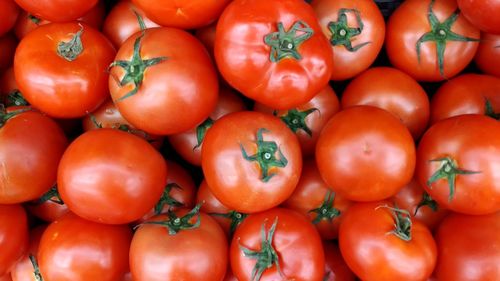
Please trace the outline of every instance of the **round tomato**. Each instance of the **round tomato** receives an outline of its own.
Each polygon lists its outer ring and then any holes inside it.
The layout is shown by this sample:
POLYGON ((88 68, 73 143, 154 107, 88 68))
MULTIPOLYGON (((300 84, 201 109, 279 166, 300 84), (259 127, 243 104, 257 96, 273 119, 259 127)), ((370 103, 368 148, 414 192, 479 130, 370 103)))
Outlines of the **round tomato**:
POLYGON ((63 202, 60 196, 58 191, 57 186, 53 186, 51 189, 36 200, 27 203, 25 206, 30 213, 39 218, 43 220, 48 222, 52 222, 60 218, 69 212, 67 205, 63 202))
POLYGON ((0 38, 0 50, 2 50, 0 53, 0 73, 1 73, 12 65, 13 60, 17 45, 18 44, 16 39, 15 36, 9 33, 1 37, 0 38))
POLYGON ((332 80, 344 80, 349 79, 357 75, 366 69, 374 62, 380 51, 383 45, 385 33, 385 23, 382 15, 375 2, 371 0, 314 0, 311 4, 317 16, 324 35, 329 38, 333 54, 333 69, 331 77, 332 80))
POLYGON ((235 0, 224 11, 217 24, 215 44, 215 57, 220 72, 227 82, 243 94, 269 107, 279 109, 287 109, 298 106, 310 100, 327 85, 332 71, 333 62, 331 49, 327 39, 322 33, 313 10, 304 0, 257 0, 253 1, 235 0))
POLYGON ((239 212, 250 213, 263 211, 279 205, 291 195, 298 182, 302 166, 302 159, 299 142, 296 137, 279 118, 264 113, 244 111, 229 114, 218 120, 206 134, 202 151, 202 168, 208 185, 215 196, 226 206, 239 212))
POLYGON ((489 33, 498 34, 500 35, 500 1, 482 0, 457 0, 458 6, 466 19, 476 27, 485 32, 489 33))
POLYGON ((2 249, 0 252, 0 276, 7 275, 18 260, 25 252, 28 248, 28 242, 29 238, 27 217, 25 211, 21 205, 0 205, 0 248, 2 249))
POLYGON ((477 50, 475 58, 475 62, 479 69, 483 72, 487 74, 493 75, 500 78, 500 68, 497 66, 500 65, 500 35, 495 35, 483 33, 481 35, 481 41, 477 50))
POLYGON ((73 214, 68 214, 49 225, 41 237, 38 253, 38 260, 41 274, 45 280, 56 281, 83 281, 93 280, 110 281, 121 280, 128 270, 129 247, 132 236, 131 230, 125 225, 118 226, 101 224, 85 220, 73 214))
POLYGON ((457 8, 456 0, 406 0, 398 7, 391 16, 387 24, 386 45, 387 54, 392 65, 404 71, 419 81, 441 81, 455 76, 471 62, 477 49, 480 34, 478 29, 471 25, 460 12, 457 8))
POLYGON ((356 106, 342 111, 333 116, 325 126, 318 140, 316 148, 316 159, 319 171, 322 177, 331 189, 337 194, 345 198, 355 201, 373 201, 388 198, 395 194, 405 185, 411 181, 415 165, 415 147, 412 136, 406 127, 389 112, 372 106, 356 106))
POLYGON ((199 41, 192 35, 182 30, 171 28, 152 28, 135 34, 127 39, 120 48, 110 70, 109 87, 113 99, 117 107, 124 118, 137 128, 153 134, 163 135, 179 133, 189 130, 207 118, 216 105, 218 90, 218 83, 216 71, 207 52, 199 41))
POLYGON ((47 226, 48 225, 41 225, 32 229, 29 234, 30 240, 28 249, 24 256, 20 259, 12 269, 11 273, 12 281, 39 281, 44 279, 37 279, 37 276, 41 276, 39 269, 37 256, 38 252, 39 244, 42 236, 47 226))
POLYGON ((325 255, 325 275, 323 281, 355 281, 356 277, 353 272, 349 269, 342 256, 338 245, 331 242, 324 241, 323 244, 325 255))
POLYGON ((3 36, 5 34, 14 27, 15 23, 20 12, 19 8, 13 0, 2 0, 0 3, 0 18, 2 19, 0 22, 0 36, 3 36))
POLYGON ((222 280, 226 274, 228 259, 227 239, 222 229, 208 214, 198 212, 201 205, 197 205, 193 210, 183 209, 163 215, 156 216, 140 225, 134 235, 130 248, 130 266, 134 281, 194 280, 215 281, 222 280))
POLYGON ((493 213, 500 211, 500 182, 499 178, 500 156, 500 123, 494 119, 481 115, 471 115, 458 116, 442 120, 431 127, 423 136, 418 147, 416 174, 420 183, 432 198, 442 206, 457 212, 476 215, 493 213))
POLYGON ((40 0, 36 1, 28 0, 15 0, 17 4, 30 14, 40 18, 54 22, 68 22, 73 21, 84 15, 98 3, 98 0, 40 0))
POLYGON ((376 67, 368 70, 358 76, 349 83, 342 96, 341 102, 342 108, 346 108, 357 105, 369 105, 384 109, 398 117, 409 130, 416 141, 424 132, 427 127, 430 113, 429 104, 429 98, 424 90, 412 77, 397 69, 388 67, 376 67))
POLYGON ((144 140, 131 134, 113 129, 100 129, 84 133, 71 143, 63 155, 59 166, 57 182, 61 198, 72 212, 86 219, 102 223, 121 224, 132 222, 139 219, 151 209, 160 199, 167 181, 167 166, 161 154, 144 140))
POLYGON ((339 244, 342 255, 351 270, 359 277, 364 280, 376 281, 399 280, 425 280, 431 276, 436 263, 437 255, 436 244, 429 229, 422 223, 416 220, 410 220, 410 214, 405 210, 398 209, 384 201, 379 202, 359 203, 354 205, 344 214, 344 218, 340 226, 339 237, 339 244))

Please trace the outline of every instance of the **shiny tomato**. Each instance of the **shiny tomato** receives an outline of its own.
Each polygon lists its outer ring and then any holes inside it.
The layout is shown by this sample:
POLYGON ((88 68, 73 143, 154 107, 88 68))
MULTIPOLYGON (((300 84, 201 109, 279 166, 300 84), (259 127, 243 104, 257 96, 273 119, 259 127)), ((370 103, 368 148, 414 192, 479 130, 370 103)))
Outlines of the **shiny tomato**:
POLYGON ((406 127, 395 117, 387 111, 371 106, 356 106, 342 111, 333 116, 325 126, 318 140, 316 148, 316 160, 320 174, 331 189, 337 194, 345 198, 355 201, 373 201, 388 198, 395 194, 405 185, 411 181, 414 170, 416 158, 415 147, 412 136, 406 127))
POLYGON ((322 33, 313 10, 304 0, 257 0, 253 1, 235 0, 225 9, 218 22, 217 26, 215 44, 215 57, 220 72, 228 83, 243 94, 269 107, 279 109, 287 109, 298 106, 310 100, 326 86, 331 75, 333 62, 331 49, 327 39, 322 33))
POLYGON ((12 64, 17 45, 18 44, 16 39, 14 35, 13 35, 9 33, 5 35, 0 37, 0 50, 2 50, 0 53, 0 73, 2 73, 5 69, 9 68, 12 64))
POLYGON ((257 112, 244 111, 229 114, 218 120, 208 131, 205 137, 202 153, 202 168, 208 185, 215 196, 226 206, 239 212, 250 213, 263 211, 279 205, 291 195, 298 181, 302 166, 302 157, 298 140, 285 124, 278 118, 271 115, 257 112))
POLYGON ((344 215, 339 234, 339 244, 342 255, 351 270, 359 277, 364 280, 376 281, 399 280, 425 280, 432 274, 437 258, 436 244, 429 229, 422 223, 416 220, 411 220, 408 211, 396 209, 386 201, 359 203, 352 206, 344 215))
POLYGON ((458 6, 466 19, 476 27, 485 32, 490 33, 496 34, 500 35, 500 1, 482 0, 457 0, 458 6))
POLYGON ((53 186, 50 190, 37 199, 27 203, 25 206, 30 213, 35 216, 47 222, 52 222, 60 218, 69 212, 68 206, 63 202, 60 196, 58 191, 57 186, 53 186))
POLYGON ((98 0, 40 0, 36 1, 28 0, 15 0, 17 4, 29 13, 37 17, 54 22, 68 22, 73 21, 84 15, 97 4, 98 0))
POLYGON ((387 23, 386 46, 387 53, 391 64, 407 73, 419 81, 440 81, 451 78, 459 73, 471 62, 477 49, 480 34, 478 29, 469 23, 457 8, 456 0, 406 0, 394 12, 387 23))
POLYGON ((425 133, 420 142, 418 148, 416 174, 420 183, 432 198, 442 206, 457 212, 476 215, 487 214, 500 211, 500 181, 498 180, 500 163, 500 123, 494 119, 481 115, 471 115, 458 116, 446 119, 435 124, 425 133))
POLYGON ((355 281, 356 276, 354 274, 349 268, 345 262, 342 256, 338 245, 331 242, 324 241, 323 244, 325 255, 325 275, 323 281, 355 281))
POLYGON ((427 127, 430 113, 429 102, 429 98, 424 90, 412 77, 397 69, 388 67, 374 67, 362 73, 349 83, 342 96, 341 102, 342 108, 346 108, 357 105, 369 105, 384 109, 398 117, 409 130, 415 140, 419 139, 427 127))
POLYGON ((29 238, 27 217, 25 211, 21 205, 0 205, 0 248, 2 249, 0 252, 0 276, 7 275, 18 260, 25 252, 28 248, 28 244, 29 238))
POLYGON ((15 0, 3 0, 1 1, 0 2, 0 18, 2 19, 0 22, 0 37, 7 33, 10 30, 14 27, 15 23, 20 12, 20 10, 18 6, 14 1, 15 0))
POLYGON ((479 69, 483 72, 487 74, 493 75, 500 78, 500 68, 497 66, 500 65, 500 35, 494 35, 490 34, 482 33, 480 38, 482 39, 480 43, 474 60, 479 69))
POLYGON ((39 270, 38 261, 38 250, 40 241, 42 236, 44 232, 48 225, 41 225, 36 227, 31 230, 29 235, 30 239, 29 246, 26 253, 24 255, 16 264, 12 269, 11 276, 13 281, 41 281, 36 276, 40 274, 39 270))
POLYGON ((102 223, 121 224, 132 222, 139 219, 151 209, 160 199, 167 181, 167 167, 162 155, 144 140, 131 134, 113 129, 102 129, 86 132, 73 141, 65 152, 59 165, 57 182, 61 198, 72 212, 86 219, 102 223))
POLYGON ((382 14, 374 1, 370 0, 314 0, 311 4, 317 16, 324 35, 329 38, 333 54, 333 69, 331 77, 332 80, 344 80, 349 79, 357 75, 366 69, 374 62, 380 51, 383 45, 385 33, 385 23, 382 14))

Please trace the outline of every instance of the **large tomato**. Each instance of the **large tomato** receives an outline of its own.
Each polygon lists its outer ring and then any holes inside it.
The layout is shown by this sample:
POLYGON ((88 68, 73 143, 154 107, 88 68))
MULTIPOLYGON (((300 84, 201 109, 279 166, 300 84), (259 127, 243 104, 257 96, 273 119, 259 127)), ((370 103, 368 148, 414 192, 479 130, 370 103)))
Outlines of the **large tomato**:
POLYGON ((0 18, 2 19, 0 22, 0 37, 7 33, 7 32, 13 28, 16 22, 18 16, 20 12, 20 10, 16 3, 12 0, 3 0, 1 1, 0 2, 0 18))
POLYGON ((67 22, 75 20, 84 15, 97 4, 98 0, 39 0, 35 1, 29 0, 15 0, 17 4, 29 13, 37 17, 54 22, 67 22))
POLYGON ((369 281, 393 281, 404 280, 409 281, 413 280, 418 281, 425 280, 430 277, 436 264, 437 254, 436 244, 429 229, 422 223, 416 220, 411 220, 408 212, 397 208, 385 201, 362 203, 355 204, 344 214, 344 218, 340 226, 339 239, 339 244, 342 255, 351 270, 361 279, 369 281))
POLYGON ((490 0, 458 0, 457 2, 460 9, 466 19, 476 27, 485 32, 490 33, 496 34, 500 35, 500 1, 490 0))
POLYGON ((291 210, 275 208, 266 211, 248 216, 237 229, 232 240, 229 253, 233 272, 237 279, 241 281, 257 280, 262 281, 287 280, 302 281, 323 281, 325 266, 325 259, 320 236, 314 227, 304 216, 291 210))
POLYGON ((10 271, 17 261, 25 252, 28 248, 28 240, 29 240, 27 216, 25 211, 21 205, 0 205, 0 262, 0 276, 2 276, 10 272, 10 271))
POLYGON ((406 0, 398 7, 391 16, 387 24, 386 43, 386 48, 391 64, 407 73, 419 81, 441 81, 455 76, 471 62, 477 49, 480 34, 478 29, 473 26, 462 16, 457 8, 456 0, 406 0))
POLYGON ((500 161, 500 123, 494 119, 481 115, 475 115, 471 114, 452 117, 439 122, 432 126, 423 136, 418 147, 416 174, 420 183, 426 190, 430 196, 442 206, 457 212, 476 215, 493 213, 500 211, 500 177, 499 173, 500 161))
POLYGON ((314 0, 311 4, 317 16, 323 32, 330 42, 333 53, 333 68, 331 80, 344 80, 352 78, 366 69, 374 62, 383 45, 385 33, 385 23, 382 14, 373 0, 314 0))
POLYGON ((500 35, 495 35, 483 33, 481 35, 481 41, 477 50, 475 58, 475 62, 478 67, 483 72, 500 78, 500 67, 498 67, 500 64, 500 35))
POLYGON ((331 75, 333 63, 332 52, 328 41, 322 32, 312 8, 304 0, 235 0, 225 9, 218 22, 217 26, 215 44, 215 57, 220 72, 228 83, 245 95, 269 107, 277 109, 287 109, 298 106, 308 101, 326 86, 331 75))
POLYGON ((31 230, 29 236, 30 241, 27 251, 24 255, 16 264, 11 271, 11 276, 13 281, 41 281, 41 279, 37 279, 36 275, 40 275, 38 263, 38 257, 37 259, 39 244, 42 236, 47 226, 48 225, 39 225, 31 230))
POLYGON ((338 245, 332 242, 324 241, 323 244, 325 255, 325 275, 323 281, 355 281, 356 277, 345 262, 342 256, 338 245))
POLYGON ((370 106, 356 106, 344 110, 333 116, 324 128, 318 140, 316 148, 316 159, 319 171, 322 177, 331 189, 342 197, 355 201, 373 201, 387 198, 395 194, 412 179, 416 158, 415 147, 412 136, 406 127, 392 114, 384 110, 370 106))
POLYGON ((97 222, 113 224, 122 224, 132 222, 140 218, 150 210, 160 199, 167 181, 167 167, 162 155, 143 139, 128 133, 113 129, 100 129, 84 133, 71 143, 65 152, 59 165, 57 182, 61 198, 71 211, 84 218, 97 222))
POLYGON ((216 71, 213 66, 209 55, 201 43, 192 35, 182 30, 171 28, 152 28, 135 34, 127 39, 120 48, 110 70, 109 87, 113 100, 124 118, 137 128, 153 134, 164 135, 183 132, 192 128, 206 119, 217 103, 218 83, 216 71))
POLYGON ((239 212, 250 213, 267 210, 278 205, 287 199, 292 193, 299 179, 302 166, 302 156, 297 138, 279 118, 264 113, 244 111, 229 114, 218 120, 206 134, 202 151, 202 168, 208 185, 215 196, 226 206, 239 212))

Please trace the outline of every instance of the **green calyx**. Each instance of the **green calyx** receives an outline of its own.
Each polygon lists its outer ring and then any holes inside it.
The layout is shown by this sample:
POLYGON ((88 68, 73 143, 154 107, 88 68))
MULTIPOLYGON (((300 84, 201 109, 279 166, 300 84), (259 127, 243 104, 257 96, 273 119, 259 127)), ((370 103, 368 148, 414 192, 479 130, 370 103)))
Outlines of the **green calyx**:
POLYGON ((485 115, 495 119, 498 120, 500 120, 500 113, 497 113, 495 112, 491 103, 488 99, 485 99, 485 115))
POLYGON ((312 224, 317 224, 323 220, 327 220, 330 222, 332 222, 334 218, 340 216, 341 212, 332 205, 334 205, 335 193, 330 191, 328 191, 322 203, 322 205, 317 208, 310 210, 309 213, 316 213, 316 216, 312 222, 314 223, 312 224))
POLYGON ((75 34, 73 36, 70 40, 66 42, 62 41, 58 43, 57 50, 57 54, 64 59, 71 62, 72 61, 76 60, 78 56, 82 53, 83 49, 83 45, 81 39, 81 38, 83 31, 83 26, 80 26, 80 30, 75 34))
POLYGON ((39 266, 34 255, 33 254, 29 254, 29 259, 34 269, 33 274, 36 281, 42 281, 44 280, 42 276, 40 271, 39 266))
POLYGON ((184 204, 178 201, 170 195, 171 190, 175 188, 175 189, 182 190, 182 189, 178 184, 174 183, 171 183, 167 184, 161 197, 157 204, 154 207, 154 211, 155 215, 157 215, 161 214, 165 206, 169 206, 169 209, 173 208, 184 207, 184 204))
POLYGON ((457 175, 468 175, 480 173, 479 171, 470 171, 459 169, 457 164, 455 160, 450 157, 441 158, 430 160, 428 162, 440 162, 440 168, 431 176, 427 182, 427 186, 432 188, 432 184, 441 179, 445 179, 448 181, 449 191, 449 196, 448 200, 451 201, 454 196, 456 188, 456 179, 457 175))
POLYGON ((208 129, 214 124, 214 120, 209 117, 203 122, 203 123, 196 127, 196 131, 197 143, 193 148, 193 150, 194 150, 200 147, 203 141, 205 135, 208 129))
POLYGON ((352 42, 353 38, 361 34, 364 28, 364 24, 361 18, 360 12, 355 9, 347 9, 343 8, 338 11, 338 20, 335 22, 329 22, 328 28, 331 33, 330 43, 334 46, 343 46, 350 52, 355 52, 366 45, 372 42, 365 42, 357 45, 353 47, 352 42), (357 24, 358 27, 349 27, 347 20, 347 13, 352 13, 355 15, 357 24))
POLYGON ((199 227, 201 223, 200 209, 202 204, 196 205, 193 209, 183 216, 179 218, 174 212, 169 210, 167 213, 168 219, 161 221, 147 221, 137 226, 148 224, 161 226, 167 228, 169 235, 175 235, 183 230, 187 230, 194 229, 199 227), (197 216, 195 223, 191 223, 192 218, 197 216))
POLYGON ((270 174, 269 171, 270 168, 275 167, 282 168, 287 166, 288 161, 283 154, 281 150, 278 146, 275 141, 263 141, 263 133, 270 132, 264 128, 260 128, 257 132, 257 152, 253 155, 249 156, 242 145, 240 144, 241 151, 244 159, 252 162, 254 161, 258 163, 262 172, 261 175, 261 179, 263 182, 267 182, 276 174, 270 174), (277 152, 279 156, 279 160, 275 155, 277 152))
POLYGON ((40 25, 39 24, 41 21, 41 19, 31 14, 28 14, 27 16, 30 21, 36 25, 40 25))
POLYGON ((215 216, 222 217, 230 220, 231 221, 230 226, 230 234, 232 235, 236 229, 236 227, 249 215, 235 211, 231 211, 227 213, 210 213, 210 215, 215 216))
POLYGON ((437 212, 437 211, 439 207, 438 203, 426 192, 424 192, 421 200, 418 204, 415 210, 414 216, 416 216, 418 212, 418 211, 421 207, 426 206, 430 208, 433 212, 437 212))
POLYGON ((295 134, 299 130, 306 132, 309 137, 312 137, 312 133, 311 129, 307 126, 305 119, 307 118, 307 116, 316 111, 320 111, 316 108, 312 108, 304 111, 300 111, 296 109, 292 109, 288 110, 285 114, 279 117, 295 134))
POLYGON ((36 203, 39 204, 46 203, 44 202, 50 201, 57 204, 62 205, 64 205, 64 203, 62 199, 61 198, 56 185, 52 187, 51 187, 49 191, 48 191, 39 198, 36 203))
POLYGON ((142 17, 135 9, 132 9, 132 10, 136 17, 141 31, 143 31, 147 29, 142 17))
POLYGON ((389 209, 394 219, 394 229, 387 234, 392 234, 396 236, 404 241, 410 241, 412 237, 411 236, 412 220, 411 222, 410 213, 406 210, 400 209, 396 207, 392 207, 385 205, 379 206, 375 209, 385 208, 389 209))
POLYGON ((312 28, 310 28, 308 24, 302 21, 296 21, 292 26, 289 31, 285 31, 282 21, 277 23, 278 31, 267 34, 264 38, 265 44, 271 47, 270 56, 270 62, 278 62, 283 59, 288 58, 292 58, 298 60, 302 58, 298 50, 299 46, 308 39, 313 36, 314 32, 312 28))
POLYGON ((7 101, 6 99, 7 106, 25 106, 29 105, 29 104, 24 98, 19 90, 14 90, 7 94, 7 101))
POLYGON ((441 76, 444 77, 444 55, 447 41, 477 42, 481 40, 479 39, 471 38, 463 36, 452 31, 451 29, 453 25, 456 21, 460 13, 458 7, 451 16, 447 18, 444 22, 440 22, 436 16, 433 11, 433 7, 435 0, 431 0, 429 5, 428 18, 429 23, 431 27, 431 31, 428 32, 421 36, 416 43, 416 49, 418 61, 420 64, 421 50, 421 45, 426 42, 433 41, 436 45, 437 54, 439 71, 441 76))
POLYGON ((26 108, 24 108, 12 111, 8 113, 3 105, 4 104, 0 104, 0 128, 2 128, 8 120, 24 112, 31 110, 32 109, 26 108))

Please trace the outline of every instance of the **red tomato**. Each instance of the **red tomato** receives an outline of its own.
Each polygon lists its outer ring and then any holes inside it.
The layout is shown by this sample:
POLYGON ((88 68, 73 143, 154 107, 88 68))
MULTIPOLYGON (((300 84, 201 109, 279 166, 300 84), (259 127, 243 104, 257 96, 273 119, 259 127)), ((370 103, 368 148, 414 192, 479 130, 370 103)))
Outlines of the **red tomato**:
POLYGON ((136 281, 192 280, 217 281, 222 280, 226 273, 228 258, 227 240, 222 229, 209 215, 199 212, 200 204, 191 211, 184 209, 164 215, 156 216, 139 226, 134 235, 130 248, 130 265, 133 278, 136 281))
POLYGON ((218 84, 217 75, 207 52, 199 41, 192 35, 184 31, 172 28, 152 28, 136 34, 128 38, 120 48, 110 71, 109 86, 112 98, 121 113, 134 127, 153 134, 163 135, 179 133, 189 130, 207 118, 216 105, 218 90, 218 84))
POLYGON ((331 242, 324 241, 323 244, 325 255, 325 276, 323 281, 356 281, 355 276, 349 268, 345 262, 341 254, 339 247, 335 244, 331 242))
POLYGON ((339 244, 342 255, 351 270, 359 277, 364 280, 376 281, 399 280, 425 280, 432 274, 437 258, 436 244, 431 233, 424 224, 416 220, 411 220, 409 213, 405 210, 396 209, 386 201, 359 203, 354 205, 344 214, 344 218, 340 226, 339 239, 339 244))
POLYGON ((391 64, 407 73, 419 81, 441 81, 455 76, 471 62, 477 49, 480 34, 478 29, 471 25, 459 11, 455 0, 406 0, 398 7, 391 16, 387 24, 386 43, 386 49, 391 64))
POLYGON ((205 47, 209 52, 209 53, 213 55, 214 53, 215 36, 217 23, 216 22, 212 24, 204 27, 202 27, 196 30, 195 35, 205 47))
POLYGON ((392 113, 401 120, 409 130, 415 140, 419 139, 427 127, 430 113, 429 104, 429 98, 424 90, 412 77, 397 69, 388 67, 376 67, 368 70, 356 77, 347 87, 343 93, 341 102, 342 108, 346 108, 357 105, 369 105, 384 109, 392 113))
POLYGON ((269 107, 279 109, 288 109, 307 102, 326 86, 331 75, 333 63, 331 49, 327 40, 323 35, 313 10, 304 0, 257 0, 253 1, 235 0, 225 9, 218 22, 217 26, 215 44, 215 57, 220 72, 227 82, 243 94, 269 107))
POLYGON ((19 8, 13 0, 1 0, 0 3, 0 18, 2 19, 0 22, 0 37, 7 33, 10 30, 14 27, 15 23, 20 12, 19 8))
POLYGON ((98 0, 40 0, 36 1, 28 0, 15 0, 17 4, 29 13, 37 17, 54 22, 67 22, 75 20, 84 15, 97 4, 98 0))
POLYGON ((385 33, 385 23, 382 14, 374 1, 370 0, 314 0, 311 4, 317 16, 324 35, 329 38, 333 54, 333 69, 331 77, 332 80, 344 80, 349 79, 357 75, 366 69, 374 62, 380 51, 383 45, 385 33))
POLYGON ((10 271, 17 261, 25 252, 28 248, 28 226, 26 213, 21 205, 0 205, 0 249, 2 249, 0 253, 0 276, 6 275, 10 271))
POLYGON ((279 205, 291 195, 297 184, 302 166, 302 158, 299 143, 296 137, 281 120, 276 117, 263 113, 244 111, 229 114, 218 120, 206 134, 202 154, 202 169, 208 185, 215 196, 226 206, 239 212, 250 213, 263 211, 279 205))
POLYGON ((37 257, 40 240, 44 232, 48 225, 41 225, 32 229, 29 234, 30 238, 29 246, 27 251, 24 256, 20 259, 12 269, 11 276, 13 281, 41 281, 36 276, 41 273, 39 271, 38 261, 37 257))
POLYGON ((12 64, 17 45, 17 41, 14 35, 13 35, 9 33, 1 37, 0 38, 0 50, 2 50, 0 53, 0 73, 2 73, 5 69, 9 68, 12 64))
MULTIPOLYGON (((231 270, 229 266, 228 268, 228 272, 227 270, 226 276, 225 276, 223 281, 239 281, 234 275, 231 270)), ((8 280, 6 281, 11 281, 9 280, 8 280)))
MULTIPOLYGON (((0 276, 0 281, 12 281, 11 275, 9 274, 7 274, 3 276, 0 276)), ((232 281, 234 280, 230 280, 228 281, 232 281)))
POLYGON ((52 222, 60 218, 69 212, 67 205, 61 199, 58 191, 56 186, 53 186, 51 189, 36 200, 29 202, 25 206, 30 213, 35 216, 43 220, 48 222, 52 222))
POLYGON ((17 84, 15 80, 13 68, 11 67, 6 70, 0 78, 0 103, 4 103, 7 106, 16 106, 29 105, 22 96, 18 89, 17 84))
POLYGON ((443 120, 432 126, 423 136, 418 147, 416 174, 420 183, 434 200, 444 207, 460 213, 477 215, 493 213, 500 211, 500 182, 499 178, 500 156, 500 123, 492 118, 480 115, 462 115, 443 120))
POLYGON ((305 217, 294 211, 280 208, 275 208, 266 211, 248 216, 237 229, 231 243, 229 255, 233 272, 237 279, 241 281, 259 280, 261 281, 282 280, 307 281, 321 281, 324 275, 325 264, 323 248, 319 234, 309 221, 305 217))
POLYGON ((442 222, 437 231, 436 238, 439 254, 436 269, 436 276, 439 281, 471 281, 476 280, 489 281, 500 280, 500 272, 499 268, 500 260, 500 235, 500 213, 482 216, 473 216, 457 214, 453 214, 449 216, 442 222))
POLYGON ((487 74, 493 75, 500 78, 500 68, 497 66, 500 65, 500 35, 495 35, 483 33, 481 35, 481 41, 477 50, 475 58, 475 62, 479 69, 483 72, 487 74))
POLYGON ((42 236, 40 241, 38 253, 38 260, 41 274, 45 280, 56 281, 86 281, 91 280, 110 281, 121 280, 128 269, 129 246, 132 238, 131 230, 125 225, 118 226, 101 224, 85 220, 73 214, 68 214, 49 225, 42 236))
POLYGON ((316 148, 316 160, 320 174, 331 189, 342 197, 355 201, 373 201, 388 198, 395 194, 412 179, 415 165, 415 146, 411 134, 403 124, 391 114, 384 110, 369 106, 356 106, 342 111, 333 116, 325 126, 318 140, 316 148))
POLYGON ((498 34, 500 35, 500 1, 482 0, 457 0, 458 6, 466 19, 476 27, 485 32, 489 33, 498 34))
POLYGON ((61 160, 58 171, 58 188, 62 199, 72 212, 86 219, 102 223, 121 224, 132 222, 139 219, 151 209, 160 199, 167 181, 167 167, 162 155, 144 140, 131 134, 113 129, 101 129, 86 132, 73 141, 65 152, 61 160))

